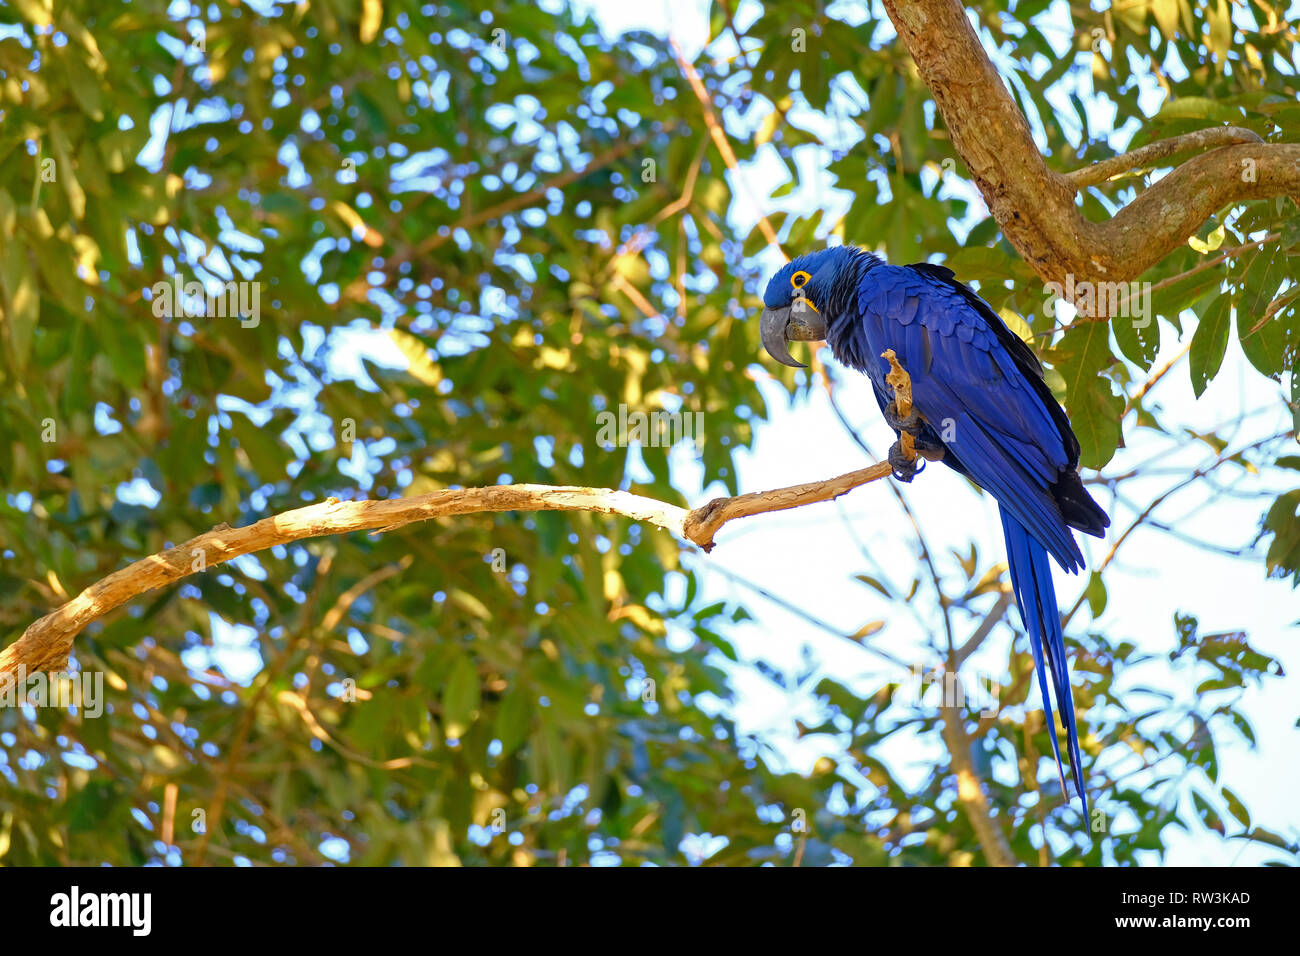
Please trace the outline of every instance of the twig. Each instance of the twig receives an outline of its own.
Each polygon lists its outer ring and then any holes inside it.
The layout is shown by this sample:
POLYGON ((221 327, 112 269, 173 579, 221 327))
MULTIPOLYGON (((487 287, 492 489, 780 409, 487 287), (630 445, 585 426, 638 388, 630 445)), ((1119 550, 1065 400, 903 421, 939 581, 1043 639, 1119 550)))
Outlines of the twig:
POLYGON ((634 256, 644 248, 655 234, 655 227, 663 221, 688 209, 693 198, 694 191, 703 158, 709 141, 702 138, 687 175, 680 197, 658 212, 629 239, 621 244, 602 271, 603 276, 618 268, 623 259, 634 256))
POLYGON ((707 90, 694 67, 685 57, 675 38, 671 43, 674 54, 695 95, 700 102, 705 122, 711 136, 728 168, 732 172, 735 183, 744 191, 758 217, 758 225, 767 241, 785 256, 774 230, 767 218, 761 212, 759 203, 750 190, 745 179, 741 176, 737 159, 725 132, 715 115, 707 90))
MULTIPOLYGON (((1259 440, 1230 453, 1223 452, 1211 463, 1196 470, 1153 500, 1114 541, 1104 560, 1097 567, 1094 573, 1100 574, 1114 560, 1121 545, 1129 538, 1132 533, 1144 524, 1161 504, 1182 489, 1206 477, 1220 467, 1248 451, 1289 435, 1289 432, 1281 432, 1259 440)), ((1085 588, 1067 614, 1063 617, 1063 629, 1069 626, 1070 622, 1083 605, 1087 592, 1085 588)))
POLYGON ((839 630, 831 624, 776 594, 738 574, 718 565, 710 564, 709 569, 720 574, 734 583, 746 588, 768 601, 835 637, 854 644, 859 648, 884 660, 906 672, 910 672, 912 665, 900 658, 886 651, 882 650, 839 630))
POLYGON ((1136 407, 1143 397, 1190 351, 1191 342, 1189 337, 1189 341, 1142 385, 1134 393, 1127 402, 1124 412, 1126 413, 1136 407))
MULTIPOLYGON (((949 602, 943 590, 941 580, 925 535, 916 516, 897 482, 888 485, 912 527, 917 540, 921 558, 928 570, 936 596, 936 600, 941 611, 949 644, 953 642, 953 634, 949 602)), ((832 392, 829 376, 826 380, 828 401, 832 409, 852 440, 871 458, 878 461, 878 457, 865 442, 844 413, 832 392)), ((921 625, 926 626, 920 615, 909 602, 909 607, 921 625)))
POLYGON ((615 276, 612 285, 624 293, 647 319, 654 319, 660 313, 644 296, 640 291, 627 280, 621 273, 615 276))
POLYGON ((971 754, 971 740, 964 726, 961 708, 944 706, 941 710, 940 730, 950 752, 952 769, 956 777, 958 801, 963 807, 988 861, 992 866, 1009 867, 1017 866, 1018 862, 997 819, 993 817, 991 805, 973 765, 971 754))
MULTIPOLYGON (((1280 238, 1280 233, 1273 232, 1260 239, 1222 251, 1219 255, 1198 264, 1187 271, 1166 278, 1151 285, 1147 293, 1153 293, 1213 267, 1244 252, 1280 238)), ((1058 323, 1041 332, 1035 333, 1033 337, 1050 336, 1057 332, 1090 322, 1105 322, 1110 320, 1111 316, 1106 314, 1091 316, 1083 316, 1077 315, 1067 323, 1058 323)), ((1117 302, 1116 311, 1122 314, 1128 306, 1130 295, 1127 290, 1117 302)))
MULTIPOLYGON (((417 246, 397 253, 389 258, 388 267, 392 268, 408 260, 423 258, 451 240, 458 229, 470 229, 489 221, 527 207, 543 199, 550 190, 564 187, 596 171, 612 164, 644 144, 647 136, 635 136, 596 156, 582 168, 567 170, 526 192, 513 195, 499 203, 467 216, 449 226, 446 234, 429 236, 417 246)), ((660 132, 671 132, 675 125, 660 132)))
POLYGON ((964 643, 953 653, 953 663, 958 668, 979 647, 1001 620, 1010 606, 1012 598, 1011 589, 1001 591, 998 598, 981 623, 968 640, 964 643))

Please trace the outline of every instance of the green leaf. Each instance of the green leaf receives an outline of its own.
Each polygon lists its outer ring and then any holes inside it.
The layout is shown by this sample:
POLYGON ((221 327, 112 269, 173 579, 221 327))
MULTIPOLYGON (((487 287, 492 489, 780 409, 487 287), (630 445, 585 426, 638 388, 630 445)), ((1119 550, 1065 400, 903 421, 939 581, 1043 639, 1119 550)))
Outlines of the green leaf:
POLYGON ((1120 440, 1124 400, 1114 393, 1110 380, 1102 373, 1115 361, 1110 348, 1109 322, 1079 318, 1067 329, 1060 342, 1052 352, 1052 358, 1065 383, 1065 405, 1081 448, 1080 460, 1084 467, 1100 469, 1112 458, 1120 440))
POLYGON ((1081 445, 1080 463, 1085 468, 1101 469, 1110 461, 1118 447, 1122 434, 1121 421, 1125 405, 1125 401, 1114 393, 1109 380, 1100 377, 1090 382, 1075 396, 1075 400, 1069 409, 1072 424, 1081 445))
POLYGON ((125 386, 132 389, 138 388, 143 384, 146 373, 146 355, 144 343, 134 334, 134 330, 129 327, 110 328, 102 325, 95 330, 95 337, 114 373, 125 386))
POLYGON ((527 737, 532 727, 533 703, 531 691, 521 682, 517 682, 508 691, 502 701, 498 713, 494 736, 502 743, 502 757, 509 756, 527 737))
POLYGON ((101 87, 97 76, 82 60, 79 52, 68 46, 57 54, 57 61, 63 66, 74 97, 81 108, 92 120, 98 122, 104 120, 103 101, 101 87))
POLYGON ((40 302, 35 279, 29 258, 23 245, 15 242, 6 242, 3 249, 2 277, 5 300, 5 327, 12 352, 15 371, 20 373, 26 368, 31 351, 33 336, 39 318, 40 302))
POLYGON ((1221 792, 1230 812, 1243 826, 1249 829, 1251 825, 1251 816, 1240 799, 1232 790, 1225 786, 1221 788, 1221 792))
POLYGON ((67 198, 74 220, 84 219, 86 208, 86 197, 85 192, 77 178, 72 156, 73 152, 70 142, 61 125, 52 120, 49 127, 52 148, 56 162, 55 175, 67 198))
POLYGON ((14 238, 17 222, 17 211, 13 200, 7 190, 0 188, 0 241, 5 241, 14 238))
POLYGON ((1089 581, 1086 592, 1086 596, 1094 619, 1098 617, 1104 612, 1107 602, 1107 590, 1100 573, 1095 571, 1090 573, 1089 581))
POLYGON ((453 588, 448 591, 449 600, 457 605, 474 617, 486 621, 491 620, 492 616, 491 612, 479 598, 465 590, 460 588, 453 588))
POLYGON ((1234 297, 1230 294, 1221 294, 1205 311, 1193 335, 1189 358, 1191 379, 1194 392, 1198 398, 1203 393, 1208 383, 1217 373, 1223 361, 1230 332, 1233 301, 1234 297))
POLYGON ((1205 798, 1199 792, 1192 790, 1192 796, 1196 812, 1206 827, 1221 834, 1226 830, 1219 815, 1205 798))
POLYGON ((1179 97, 1168 101, 1161 108, 1153 119, 1158 122, 1173 119, 1194 119, 1228 123, 1238 121, 1243 117, 1240 110, 1206 97, 1179 97))
POLYGON ((1248 359, 1261 373, 1277 378, 1286 370, 1294 367, 1300 348, 1300 287, 1295 285, 1273 298, 1280 284, 1286 276, 1287 256, 1280 248, 1260 251, 1246 270, 1242 303, 1238 310, 1238 333, 1242 349, 1248 359))
POLYGON ((1116 316, 1112 318, 1111 323, 1119 349, 1125 357, 1146 371, 1150 370, 1160 347, 1160 333, 1159 324, 1151 314, 1144 317, 1134 317, 1116 316))
POLYGON ((442 715, 444 731, 448 738, 462 738, 477 714, 481 701, 481 689, 476 665, 469 655, 461 653, 453 665, 442 698, 442 715))
POLYGON ((1300 487, 1278 497, 1267 512, 1263 522, 1263 531, 1274 536, 1266 555, 1267 570, 1270 576, 1292 575, 1293 585, 1300 584, 1300 487))

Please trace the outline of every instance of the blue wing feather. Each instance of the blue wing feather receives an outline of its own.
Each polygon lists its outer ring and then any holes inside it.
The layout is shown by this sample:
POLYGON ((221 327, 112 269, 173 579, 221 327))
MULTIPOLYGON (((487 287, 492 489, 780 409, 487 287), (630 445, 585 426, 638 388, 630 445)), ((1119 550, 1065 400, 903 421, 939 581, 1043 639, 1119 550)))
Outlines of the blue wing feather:
POLYGON ((862 279, 858 299, 861 324, 852 356, 840 356, 866 372, 879 388, 890 394, 884 379, 890 365, 878 356, 886 349, 893 349, 912 380, 914 406, 935 428, 954 436, 947 444, 976 483, 993 493, 1068 571, 1082 567, 1082 556, 1052 494, 1052 485, 1071 462, 1056 423, 1041 402, 1020 368, 992 334, 986 322, 961 296, 908 268, 883 265, 870 270, 862 279), (916 318, 904 325, 894 316, 913 313, 916 318))

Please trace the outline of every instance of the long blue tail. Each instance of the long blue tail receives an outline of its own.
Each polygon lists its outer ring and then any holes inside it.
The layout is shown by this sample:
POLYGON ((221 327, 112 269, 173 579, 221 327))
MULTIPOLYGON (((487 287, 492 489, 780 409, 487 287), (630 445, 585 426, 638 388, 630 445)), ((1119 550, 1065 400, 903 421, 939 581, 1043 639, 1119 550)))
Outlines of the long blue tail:
POLYGON ((1047 679, 1049 670, 1068 740, 1069 758, 1076 790, 1083 803, 1085 818, 1088 814, 1088 802, 1083 784, 1078 737, 1060 615, 1045 548, 1029 534, 1021 523, 1004 508, 1000 508, 1001 517, 1007 549, 1010 577, 1023 622, 1029 636, 1052 746, 1063 791, 1066 791, 1047 679))

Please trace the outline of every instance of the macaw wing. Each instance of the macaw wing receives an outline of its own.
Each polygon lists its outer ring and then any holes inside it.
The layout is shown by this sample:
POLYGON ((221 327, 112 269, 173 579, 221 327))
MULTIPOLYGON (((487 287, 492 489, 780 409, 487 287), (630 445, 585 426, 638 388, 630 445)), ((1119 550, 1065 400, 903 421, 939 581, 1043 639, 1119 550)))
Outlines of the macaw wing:
POLYGON ((858 289, 858 307, 865 333, 863 366, 879 389, 890 366, 878 354, 892 347, 912 381, 914 406, 957 457, 970 477, 1006 507, 1067 571, 1082 567, 1082 557, 1052 492, 1063 472, 1075 468, 1078 444, 1070 448, 1063 434, 1074 440, 1063 412, 1047 390, 1033 354, 969 289, 947 280, 951 273, 941 267, 917 268, 883 265, 867 271, 858 289), (1009 346, 998 333, 999 328, 1021 345, 1009 346))

